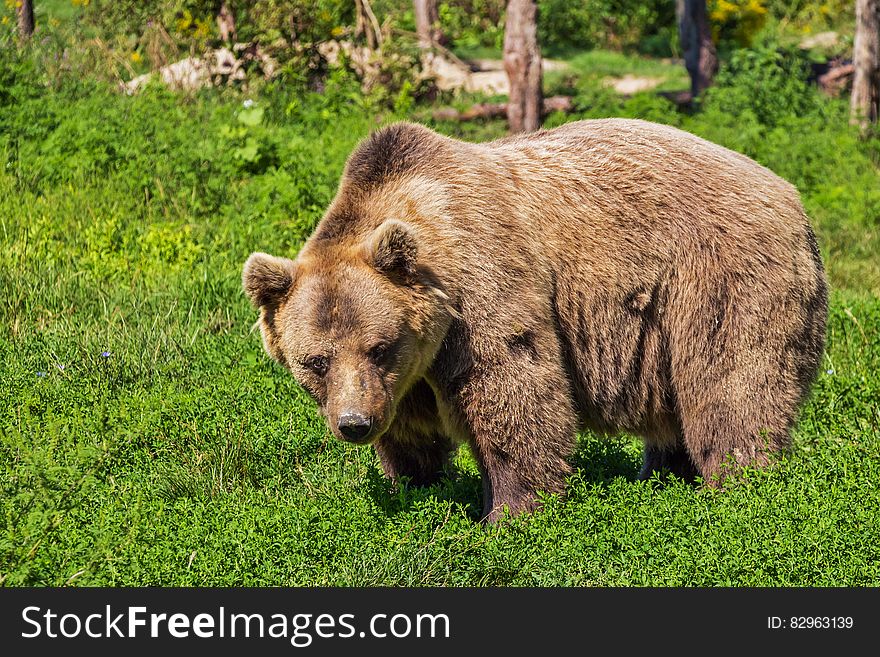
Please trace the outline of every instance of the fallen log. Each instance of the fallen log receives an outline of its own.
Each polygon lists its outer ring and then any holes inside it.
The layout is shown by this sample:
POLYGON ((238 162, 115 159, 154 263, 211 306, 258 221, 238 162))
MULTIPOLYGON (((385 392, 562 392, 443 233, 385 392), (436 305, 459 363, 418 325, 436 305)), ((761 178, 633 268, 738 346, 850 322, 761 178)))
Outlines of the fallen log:
POLYGON ((822 75, 818 76, 817 81, 820 90, 827 95, 833 97, 839 96, 846 88, 852 84, 855 68, 851 62, 833 67, 827 72, 822 75))
MULTIPOLYGON (((463 111, 459 111, 453 108, 439 108, 433 112, 433 119, 440 121, 467 121, 477 119, 507 118, 507 103, 478 103, 463 111)), ((555 96, 543 99, 542 116, 555 111, 570 112, 573 108, 572 98, 567 96, 555 96)))

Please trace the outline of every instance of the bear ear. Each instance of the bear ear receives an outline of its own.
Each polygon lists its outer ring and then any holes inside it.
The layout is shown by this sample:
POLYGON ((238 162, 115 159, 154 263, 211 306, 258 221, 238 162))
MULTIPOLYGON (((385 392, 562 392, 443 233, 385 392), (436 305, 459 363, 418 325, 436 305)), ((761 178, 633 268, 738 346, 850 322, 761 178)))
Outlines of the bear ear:
POLYGON ((242 282, 244 290, 254 306, 258 308, 277 303, 280 299, 290 288, 293 282, 296 264, 289 259, 276 257, 260 252, 255 252, 249 257, 244 266, 242 276, 242 282))
POLYGON ((390 277, 408 280, 415 278, 417 265, 418 251, 416 236, 412 227, 401 221, 392 219, 384 222, 375 230, 369 239, 368 246, 369 257, 374 267, 380 272, 390 277))

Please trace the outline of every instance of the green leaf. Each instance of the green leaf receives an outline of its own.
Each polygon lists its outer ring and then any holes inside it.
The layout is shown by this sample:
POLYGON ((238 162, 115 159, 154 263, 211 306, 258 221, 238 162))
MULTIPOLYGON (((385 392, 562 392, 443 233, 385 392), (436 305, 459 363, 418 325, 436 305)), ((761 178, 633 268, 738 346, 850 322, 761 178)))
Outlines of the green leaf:
POLYGON ((237 118, 239 122, 246 126, 253 127, 260 125, 262 122, 264 114, 264 109, 261 107, 252 107, 243 110, 239 113, 237 118))
POLYGON ((236 153, 237 157, 247 162, 255 162, 258 158, 259 146, 256 140, 250 137, 246 141, 243 147, 236 149, 236 153))

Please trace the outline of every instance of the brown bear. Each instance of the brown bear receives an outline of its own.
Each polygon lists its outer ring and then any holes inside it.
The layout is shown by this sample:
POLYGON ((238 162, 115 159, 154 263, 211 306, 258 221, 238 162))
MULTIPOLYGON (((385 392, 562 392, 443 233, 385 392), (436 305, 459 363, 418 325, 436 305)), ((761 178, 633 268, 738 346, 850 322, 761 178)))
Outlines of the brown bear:
POLYGON ((675 128, 637 120, 608 119, 572 122, 556 129, 479 144, 457 141, 410 122, 390 125, 363 141, 349 158, 335 199, 294 261, 254 252, 243 268, 243 288, 259 311, 265 351, 289 370, 316 401, 335 436, 355 444, 373 444, 386 475, 425 485, 437 480, 458 443, 470 446, 482 473, 486 518, 535 508, 539 491, 562 493, 578 429, 632 432, 645 438, 643 479, 658 470, 717 484, 729 465, 761 465, 790 442, 789 432, 821 362, 827 313, 827 289, 819 248, 794 187, 750 159, 675 128))

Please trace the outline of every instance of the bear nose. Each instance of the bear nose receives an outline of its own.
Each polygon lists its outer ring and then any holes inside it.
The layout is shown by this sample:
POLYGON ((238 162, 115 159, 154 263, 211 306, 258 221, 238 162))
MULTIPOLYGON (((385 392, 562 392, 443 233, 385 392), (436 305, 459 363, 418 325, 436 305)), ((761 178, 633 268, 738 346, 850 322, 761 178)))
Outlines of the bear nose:
POLYGON ((340 416, 338 426, 341 433, 346 440, 353 442, 362 442, 367 436, 371 429, 372 423, 371 419, 367 418, 360 414, 356 413, 345 413, 340 416))

